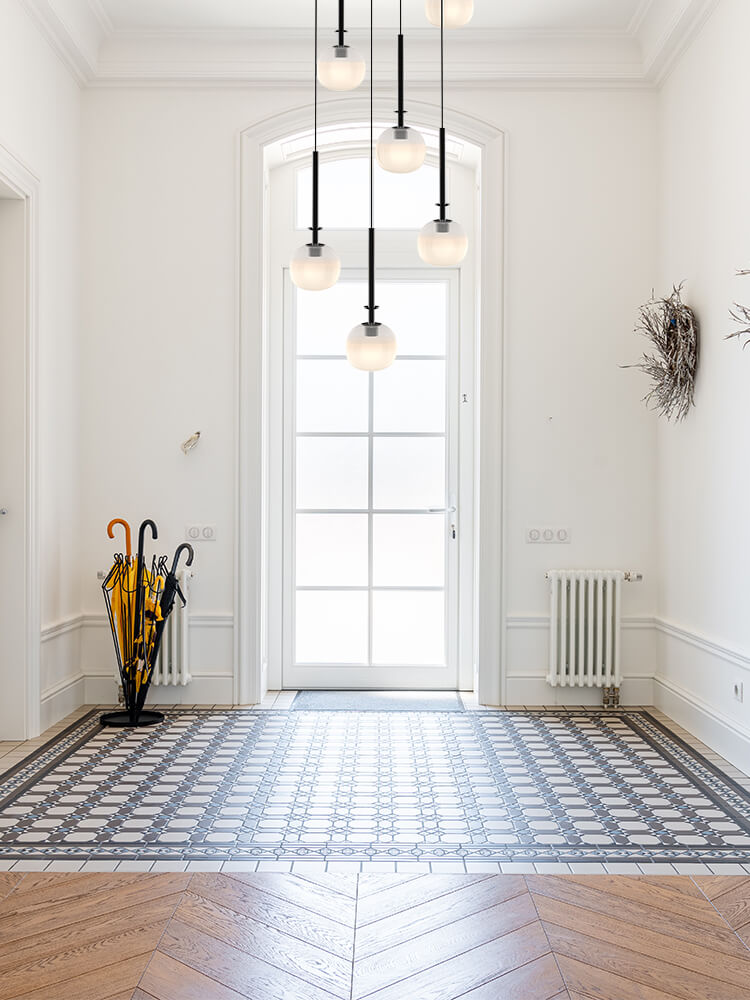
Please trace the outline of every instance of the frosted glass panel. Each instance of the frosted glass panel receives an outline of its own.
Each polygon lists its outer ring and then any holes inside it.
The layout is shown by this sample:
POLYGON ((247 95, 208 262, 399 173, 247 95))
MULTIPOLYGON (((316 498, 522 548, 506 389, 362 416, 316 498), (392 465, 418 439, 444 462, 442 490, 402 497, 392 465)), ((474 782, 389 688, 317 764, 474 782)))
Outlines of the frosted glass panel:
POLYGON ((417 592, 390 591, 373 593, 373 662, 382 665, 443 665, 445 661, 445 598, 443 592, 417 592))
POLYGON ((296 662, 301 663, 330 664, 366 664, 368 655, 368 598, 365 592, 319 592, 301 591, 296 594, 296 662))
POLYGON ((297 362, 297 429, 301 432, 366 432, 368 428, 368 374, 355 369, 345 360, 306 360, 297 362))
POLYGON ((368 524, 366 515, 314 514, 298 514, 296 518, 296 582, 298 586, 322 586, 327 587, 366 586, 368 581, 368 524))
POLYGON ((375 586, 419 586, 442 587, 444 582, 445 546, 446 523, 444 515, 375 515, 374 520, 373 569, 375 586))
MULTIPOLYGON (((396 229, 419 229, 436 216, 435 204, 439 186, 437 167, 426 164, 411 174, 394 174, 384 170, 376 164, 375 171, 375 228, 396 229)), ((369 225, 369 159, 357 157, 349 159, 320 163, 319 190, 320 220, 325 229, 367 229, 369 225)), ((304 167, 297 172, 297 228, 302 229, 309 227, 312 184, 312 172, 310 167, 304 167)))
POLYGON ((297 508, 320 509, 366 509, 368 505, 368 438, 318 438, 298 437, 297 442, 297 508))
POLYGON ((374 431, 379 432, 445 432, 446 397, 444 361, 397 361, 390 368, 378 373, 374 390, 374 431))
POLYGON ((445 281, 434 280, 421 282, 379 281, 378 286, 379 318, 393 329, 397 337, 399 355, 446 355, 448 311, 448 287, 445 281))
POLYGON ((345 356, 345 345, 347 336, 353 326, 364 318, 367 299, 367 290, 365 281, 340 280, 337 284, 325 291, 312 291, 296 290, 297 317, 297 355, 336 355, 345 356))
POLYGON ((374 507, 382 509, 401 509, 441 507, 446 505, 445 464, 445 438, 374 438, 374 507))

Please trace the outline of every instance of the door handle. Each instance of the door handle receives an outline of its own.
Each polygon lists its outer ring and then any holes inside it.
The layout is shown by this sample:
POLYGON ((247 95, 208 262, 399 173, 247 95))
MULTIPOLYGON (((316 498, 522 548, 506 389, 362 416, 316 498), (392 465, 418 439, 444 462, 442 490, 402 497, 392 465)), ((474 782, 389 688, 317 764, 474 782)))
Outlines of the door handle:
POLYGON ((429 508, 427 513, 455 513, 457 509, 454 505, 446 508, 429 508))
POLYGON ((0 516, 6 516, 8 513, 8 509, 3 507, 4 508, 0 508, 0 516))

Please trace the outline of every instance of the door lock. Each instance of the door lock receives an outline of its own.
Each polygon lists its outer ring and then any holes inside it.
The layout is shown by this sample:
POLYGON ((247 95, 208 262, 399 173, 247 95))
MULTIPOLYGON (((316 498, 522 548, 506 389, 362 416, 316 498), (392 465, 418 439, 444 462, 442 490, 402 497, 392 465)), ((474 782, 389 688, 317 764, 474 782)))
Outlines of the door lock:
POLYGON ((6 516, 8 513, 8 509, 3 507, 4 508, 0 508, 0 516, 6 516))

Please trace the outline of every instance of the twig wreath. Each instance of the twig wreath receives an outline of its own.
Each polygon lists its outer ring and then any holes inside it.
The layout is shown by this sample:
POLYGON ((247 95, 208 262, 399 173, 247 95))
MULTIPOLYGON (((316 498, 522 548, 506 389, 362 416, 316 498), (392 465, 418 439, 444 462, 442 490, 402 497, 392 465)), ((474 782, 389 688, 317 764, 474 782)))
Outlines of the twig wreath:
MULTIPOLYGON (((730 317, 735 323, 739 324, 741 328, 734 332, 727 335, 725 339, 736 339, 746 338, 743 345, 743 349, 750 344, 750 307, 735 302, 733 307, 730 311, 730 317)), ((746 276, 750 275, 750 270, 741 270, 737 272, 737 276, 746 276)))
POLYGON ((683 421, 694 404, 694 389, 698 358, 699 323, 694 313, 681 299, 682 283, 666 298, 652 299, 640 308, 635 330, 647 338, 654 347, 654 353, 644 353, 639 364, 627 366, 641 369, 652 381, 652 388, 644 398, 644 402, 669 420, 683 421))

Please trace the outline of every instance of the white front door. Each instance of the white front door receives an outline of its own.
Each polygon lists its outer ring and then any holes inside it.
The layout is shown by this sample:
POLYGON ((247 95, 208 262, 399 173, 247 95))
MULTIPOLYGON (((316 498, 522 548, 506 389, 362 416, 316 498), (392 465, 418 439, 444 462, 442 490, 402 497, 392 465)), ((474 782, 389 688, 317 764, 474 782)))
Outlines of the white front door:
POLYGON ((363 319, 367 292, 363 273, 345 271, 340 282, 326 293, 308 293, 286 284, 284 427, 283 684, 295 688, 361 688, 456 689, 459 685, 459 584, 462 529, 471 519, 471 506, 460 480, 459 431, 459 285, 457 273, 422 269, 378 272, 378 317, 396 332, 400 353, 391 368, 374 374, 352 369, 344 355, 345 332, 363 319))
POLYGON ((0 681, 3 687, 0 702, 0 741, 26 738, 26 690, 28 665, 26 661, 26 458, 26 401, 26 205, 22 199, 3 197, 0 192, 0 681))

